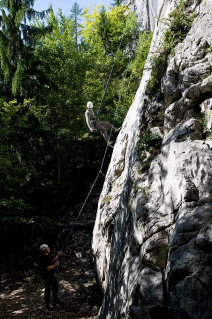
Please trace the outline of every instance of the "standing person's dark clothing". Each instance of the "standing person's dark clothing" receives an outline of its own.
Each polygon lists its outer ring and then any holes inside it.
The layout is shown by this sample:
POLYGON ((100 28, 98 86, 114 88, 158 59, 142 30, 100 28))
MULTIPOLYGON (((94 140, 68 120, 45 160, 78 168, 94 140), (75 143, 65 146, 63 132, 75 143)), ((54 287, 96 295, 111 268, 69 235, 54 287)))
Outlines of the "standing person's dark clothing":
POLYGON ((55 308, 58 303, 58 283, 56 275, 56 268, 59 262, 57 261, 59 256, 62 254, 62 251, 58 252, 58 254, 54 259, 50 253, 50 249, 48 245, 44 244, 42 244, 39 249, 40 251, 40 261, 41 275, 44 281, 45 291, 45 299, 46 307, 48 310, 52 310, 54 308, 50 306, 50 293, 52 289, 53 295, 53 297, 54 303, 53 305, 55 308))
POLYGON ((53 265, 52 259, 53 261, 53 259, 51 255, 47 255, 43 254, 40 257, 40 263, 42 275, 43 281, 44 279, 45 293, 45 302, 47 307, 51 306, 50 305, 50 294, 51 288, 53 293, 54 306, 56 306, 58 298, 58 282, 55 273, 55 269, 47 270, 47 267, 53 265))

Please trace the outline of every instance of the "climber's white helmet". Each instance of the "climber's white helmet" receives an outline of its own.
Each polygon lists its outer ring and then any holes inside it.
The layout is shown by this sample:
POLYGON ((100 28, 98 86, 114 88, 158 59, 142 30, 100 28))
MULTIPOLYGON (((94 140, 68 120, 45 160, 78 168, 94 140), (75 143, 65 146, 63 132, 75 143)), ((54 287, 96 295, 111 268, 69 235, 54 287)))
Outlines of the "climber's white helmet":
POLYGON ((45 251, 48 246, 47 244, 42 244, 39 248, 39 249, 41 252, 45 251))
POLYGON ((87 108, 93 108, 93 104, 90 100, 88 103, 87 101, 87 108))

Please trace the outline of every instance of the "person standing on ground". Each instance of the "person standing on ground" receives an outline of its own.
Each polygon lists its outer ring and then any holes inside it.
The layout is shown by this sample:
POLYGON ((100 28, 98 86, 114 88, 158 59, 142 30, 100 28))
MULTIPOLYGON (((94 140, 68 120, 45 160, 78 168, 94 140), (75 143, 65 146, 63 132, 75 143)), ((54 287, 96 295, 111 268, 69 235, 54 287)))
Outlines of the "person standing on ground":
POLYGON ((58 301, 58 281, 56 275, 56 267, 57 269, 59 263, 58 260, 59 256, 63 253, 62 252, 61 250, 56 257, 52 258, 51 252, 49 246, 45 244, 42 244, 39 249, 40 251, 40 259, 41 277, 42 277, 44 281, 45 293, 45 299, 46 309, 51 311, 52 310, 56 307, 59 302, 58 301), (50 304, 50 294, 52 288, 53 296, 53 301, 54 299, 53 308, 50 304))
POLYGON ((99 121, 97 117, 95 115, 93 109, 93 103, 89 101, 87 104, 87 109, 85 113, 85 116, 87 125, 91 132, 93 132, 96 130, 100 132, 102 132, 101 133, 109 146, 111 146, 111 144, 109 141, 109 137, 107 131, 107 129, 113 129, 114 133, 116 133, 121 129, 117 129, 110 124, 109 122, 105 121, 99 121))

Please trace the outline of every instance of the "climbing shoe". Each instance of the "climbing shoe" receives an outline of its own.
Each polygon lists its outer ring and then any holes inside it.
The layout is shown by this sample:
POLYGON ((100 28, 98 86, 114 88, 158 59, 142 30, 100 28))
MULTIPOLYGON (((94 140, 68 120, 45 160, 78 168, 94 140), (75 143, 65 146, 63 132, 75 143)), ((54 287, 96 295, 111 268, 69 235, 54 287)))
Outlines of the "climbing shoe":
POLYGON ((107 142, 107 145, 112 148, 114 148, 112 144, 112 142, 107 142))
POLYGON ((115 133, 118 133, 121 129, 121 127, 117 128, 119 129, 115 129, 115 133))

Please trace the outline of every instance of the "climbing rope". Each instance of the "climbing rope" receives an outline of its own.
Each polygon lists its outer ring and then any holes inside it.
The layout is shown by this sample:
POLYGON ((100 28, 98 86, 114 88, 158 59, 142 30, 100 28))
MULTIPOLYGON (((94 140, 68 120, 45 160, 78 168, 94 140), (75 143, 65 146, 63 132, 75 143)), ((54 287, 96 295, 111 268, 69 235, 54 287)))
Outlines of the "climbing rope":
MULTIPOLYGON (((101 173, 104 177, 106 177, 102 170, 109 145, 107 144, 101 163, 100 168, 87 196, 75 220, 69 232, 63 245, 61 250, 63 251, 63 250, 67 243, 80 216, 95 185, 101 173)), ((111 137, 114 125, 117 115, 117 113, 120 103, 127 75, 132 56, 132 50, 129 56, 128 62, 124 77, 118 102, 115 110, 114 117, 112 123, 112 127, 110 131, 109 137, 109 141, 108 142, 110 142, 111 137)), ((97 112, 99 112, 102 104, 103 98, 105 95, 108 84, 112 74, 112 72, 110 72, 109 78, 107 82, 106 87, 104 91, 103 96, 101 100, 100 106, 97 112)), ((117 55, 124 37, 125 36, 122 36, 116 55, 115 60, 116 60, 117 55)), ((135 38, 136 39, 139 29, 137 26, 135 38)), ((112 71, 114 68, 115 62, 114 64, 113 62, 112 71)))
MULTIPOLYGON (((132 56, 132 51, 131 54, 129 54, 128 64, 126 69, 122 85, 120 93, 119 98, 115 111, 113 120, 112 125, 109 136, 109 140, 106 147, 105 151, 100 168, 99 173, 99 174, 102 173, 102 169, 105 159, 108 147, 109 147, 108 143, 110 142, 111 137, 114 126, 115 121, 117 116, 117 114, 121 99, 125 83, 131 60, 132 56)), ((136 33, 135 39, 136 39, 139 28, 137 28, 136 33)))
MULTIPOLYGON (((84 201, 74 222, 65 240, 61 249, 61 251, 63 251, 70 237, 73 232, 75 226, 84 208, 97 181, 101 173, 105 179, 106 175, 102 172, 102 170, 105 160, 107 152, 109 146, 108 143, 107 143, 100 167, 96 177, 84 201)), ((107 142, 110 142, 111 137, 114 125, 117 115, 118 110, 120 103, 124 87, 132 56, 132 50, 129 55, 129 57, 128 62, 123 81, 120 93, 119 98, 115 111, 112 124, 112 128, 111 128, 109 136, 109 141, 107 142)), ((97 115, 98 115, 105 95, 107 90, 108 85, 113 71, 116 59, 124 37, 125 33, 124 34, 121 39, 112 67, 106 86, 101 100, 100 105, 97 111, 97 115)), ((137 27, 136 32, 135 39, 137 38, 138 30, 139 32, 139 27, 137 27)), ((56 306, 54 318, 56 318, 57 311, 57 307, 56 306)))

